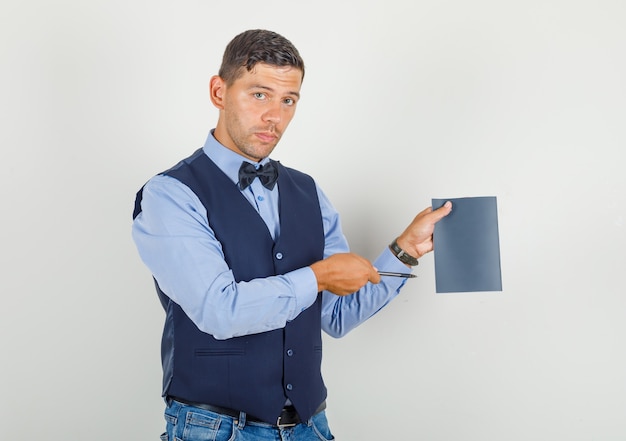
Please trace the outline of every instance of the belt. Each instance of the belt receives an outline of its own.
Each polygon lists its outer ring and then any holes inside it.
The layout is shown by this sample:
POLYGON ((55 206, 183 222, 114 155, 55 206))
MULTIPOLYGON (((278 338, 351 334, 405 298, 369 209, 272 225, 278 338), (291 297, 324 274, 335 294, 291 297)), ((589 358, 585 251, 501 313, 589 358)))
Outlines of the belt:
MULTIPOLYGON (((183 404, 195 407, 212 412, 228 416, 234 418, 239 418, 241 412, 229 408, 202 403, 193 402, 172 396, 168 398, 183 404)), ((294 406, 289 405, 283 408, 274 425, 279 428, 292 427, 302 422, 294 406)), ((247 421, 264 423, 267 424, 267 422, 248 414, 247 413, 246 418, 247 421)), ((326 409, 326 403, 324 400, 313 414, 317 414, 326 409)))

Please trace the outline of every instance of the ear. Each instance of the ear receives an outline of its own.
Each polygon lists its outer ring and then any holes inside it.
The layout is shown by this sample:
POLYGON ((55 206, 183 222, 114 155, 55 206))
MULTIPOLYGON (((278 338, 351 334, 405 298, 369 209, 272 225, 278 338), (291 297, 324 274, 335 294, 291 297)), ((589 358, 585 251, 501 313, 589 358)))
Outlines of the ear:
POLYGON ((211 77, 210 81, 209 88, 210 97, 211 101, 215 107, 221 110, 224 108, 224 97, 226 86, 224 80, 220 77, 216 75, 216 76, 211 77))

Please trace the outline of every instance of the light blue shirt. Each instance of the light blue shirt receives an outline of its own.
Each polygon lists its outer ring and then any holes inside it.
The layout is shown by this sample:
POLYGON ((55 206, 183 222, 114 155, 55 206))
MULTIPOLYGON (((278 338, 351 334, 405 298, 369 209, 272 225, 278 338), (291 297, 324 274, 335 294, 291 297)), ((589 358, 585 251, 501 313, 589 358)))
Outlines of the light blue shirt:
MULTIPOLYGON (((149 180, 144 187, 140 213, 133 222, 132 235, 140 255, 163 291, 180 306, 201 331, 209 333, 219 340, 282 328, 315 301, 317 296, 317 281, 311 267, 305 267, 280 275, 240 282, 236 282, 232 272, 225 261, 222 248, 208 222, 205 208, 196 195, 184 184, 172 177, 157 175, 149 180)), ((380 284, 369 284, 350 296, 338 296, 329 292, 323 292, 322 329, 332 337, 341 337, 359 324, 371 317, 396 296, 406 280, 393 277, 383 277, 380 284)), ((277 184, 271 191, 262 186, 258 178, 242 193, 257 210, 274 238, 280 235, 278 209, 279 189, 277 184)), ((320 203, 325 237, 324 257, 350 251, 342 231, 338 214, 320 188, 316 186, 320 203)), ((211 131, 203 148, 204 153, 237 185, 239 168, 244 158, 216 141, 211 131)), ((374 262, 376 268, 387 271, 406 272, 407 268, 386 248, 374 262)))

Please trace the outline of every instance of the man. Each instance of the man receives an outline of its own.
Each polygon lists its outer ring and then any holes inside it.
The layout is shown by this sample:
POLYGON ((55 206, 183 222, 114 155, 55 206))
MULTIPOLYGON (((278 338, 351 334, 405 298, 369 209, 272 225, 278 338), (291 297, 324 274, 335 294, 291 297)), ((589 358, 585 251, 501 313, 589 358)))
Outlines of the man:
POLYGON ((349 250, 335 210, 311 177, 268 159, 295 113, 304 74, 304 64, 296 48, 285 38, 271 31, 251 30, 236 36, 226 48, 219 74, 210 79, 210 99, 219 111, 217 124, 202 148, 167 171, 151 178, 137 194, 132 235, 142 258, 154 276, 157 292, 166 313, 162 343, 163 395, 166 400, 166 432, 161 439, 183 440, 333 439, 324 414, 326 391, 320 372, 322 353, 321 329, 338 338, 377 312, 398 294, 406 279, 380 276, 376 269, 405 273, 424 254, 431 251, 434 224, 452 210, 449 203, 436 211, 426 208, 373 264, 349 250))

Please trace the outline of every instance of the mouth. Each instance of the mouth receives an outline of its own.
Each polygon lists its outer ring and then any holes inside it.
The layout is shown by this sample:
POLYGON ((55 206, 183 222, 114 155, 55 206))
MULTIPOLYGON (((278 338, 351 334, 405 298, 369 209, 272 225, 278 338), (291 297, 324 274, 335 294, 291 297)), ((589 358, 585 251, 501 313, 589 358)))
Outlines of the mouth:
POLYGON ((263 142, 267 143, 271 143, 277 141, 279 138, 277 134, 273 132, 263 131, 261 132, 255 132, 255 136, 263 142))

